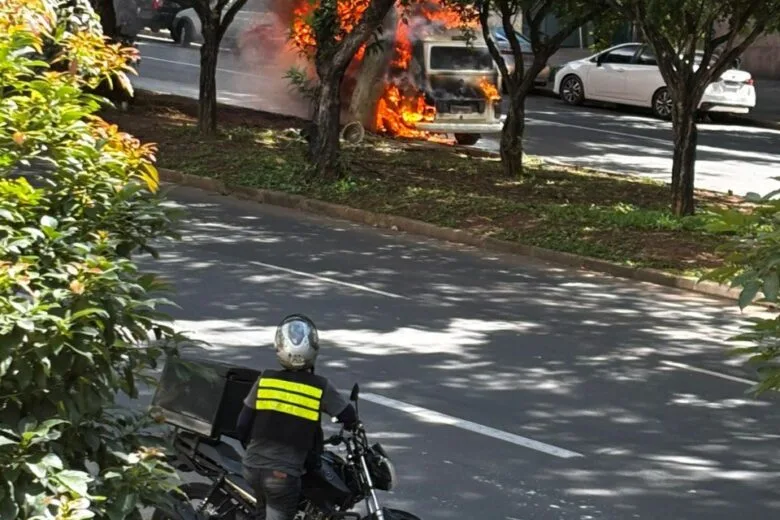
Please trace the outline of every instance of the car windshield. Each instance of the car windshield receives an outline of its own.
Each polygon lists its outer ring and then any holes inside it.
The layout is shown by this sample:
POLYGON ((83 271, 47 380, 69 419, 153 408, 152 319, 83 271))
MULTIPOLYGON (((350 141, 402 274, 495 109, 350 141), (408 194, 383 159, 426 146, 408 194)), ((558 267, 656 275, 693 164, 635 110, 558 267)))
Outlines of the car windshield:
POLYGON ((436 70, 449 70, 456 71, 467 70, 492 71, 494 66, 492 58, 486 48, 465 47, 455 46, 432 46, 430 56, 430 68, 436 70))

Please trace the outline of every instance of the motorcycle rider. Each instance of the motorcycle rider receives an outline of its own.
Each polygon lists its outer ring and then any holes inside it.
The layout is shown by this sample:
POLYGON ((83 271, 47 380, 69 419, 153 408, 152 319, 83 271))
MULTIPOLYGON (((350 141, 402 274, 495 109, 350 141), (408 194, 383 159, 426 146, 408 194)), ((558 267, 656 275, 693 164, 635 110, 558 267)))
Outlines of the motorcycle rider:
POLYGON ((319 451, 322 447, 321 410, 336 418, 348 428, 352 428, 357 420, 355 409, 342 394, 324 377, 314 374, 314 366, 319 350, 318 330, 312 320, 302 314, 293 314, 284 318, 277 327, 275 337, 276 356, 283 370, 265 370, 245 398, 236 429, 247 447, 243 460, 244 476, 254 489, 257 502, 256 520, 294 520, 301 492, 301 479, 309 454, 319 461, 319 451))

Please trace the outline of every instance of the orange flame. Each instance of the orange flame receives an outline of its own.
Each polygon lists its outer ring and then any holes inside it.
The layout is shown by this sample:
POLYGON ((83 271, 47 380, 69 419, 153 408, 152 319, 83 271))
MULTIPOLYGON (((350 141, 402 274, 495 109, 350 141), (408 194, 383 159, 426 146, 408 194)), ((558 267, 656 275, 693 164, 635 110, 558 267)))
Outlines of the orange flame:
POLYGON ((496 101, 501 99, 501 97, 496 86, 484 77, 479 80, 478 86, 485 96, 487 100, 492 101, 496 101))
MULTIPOLYGON (((434 121, 435 108, 426 103, 425 96, 421 90, 412 86, 401 88, 390 78, 386 78, 375 112, 375 124, 376 130, 395 136, 414 138, 434 139, 426 132, 414 129, 417 123, 434 121)), ((444 5, 444 0, 428 0, 423 4, 417 4, 415 11, 417 16, 421 16, 436 30, 448 30, 466 27, 475 28, 479 23, 477 10, 472 9, 459 12, 444 5)), ((292 45, 299 51, 311 55, 316 48, 316 42, 313 29, 308 21, 317 5, 306 0, 298 0, 298 7, 294 9, 290 40, 292 45)), ((408 70, 411 63, 413 47, 410 27, 402 7, 397 6, 398 21, 395 29, 395 43, 390 67, 394 74, 408 70)), ((337 13, 343 32, 348 33, 355 27, 368 6, 370 0, 339 0, 337 4, 337 13)), ((487 99, 492 100, 498 99, 498 90, 485 79, 479 84, 487 99)), ((357 52, 353 63, 362 61, 366 48, 364 44, 357 52)))
POLYGON ((478 11, 472 7, 464 7, 462 13, 446 6, 440 1, 437 5, 433 5, 433 1, 421 6, 420 12, 429 22, 433 22, 445 29, 452 29, 465 27, 474 28, 479 24, 478 11))
POLYGON ((409 32, 409 25, 400 20, 396 27, 395 36, 395 57, 391 64, 391 66, 399 69, 406 70, 409 66, 412 56, 412 44, 409 32))
MULTIPOLYGON (((313 27, 308 23, 309 19, 318 5, 304 0, 300 0, 298 6, 293 11, 293 18, 290 39, 293 46, 299 51, 305 53, 312 53, 316 47, 316 41, 313 27)), ((339 0, 337 4, 337 14, 341 30, 345 33, 349 33, 358 23, 369 4, 370 0, 339 0)), ((358 52, 361 60, 365 49, 365 44, 358 52)), ((335 41, 340 41, 342 37, 338 35, 335 41)))
POLYGON ((385 89, 377 104, 376 119, 375 123, 378 131, 388 133, 395 136, 414 138, 428 138, 427 132, 416 130, 412 127, 417 123, 434 121, 435 113, 435 108, 426 104, 424 96, 420 92, 412 93, 402 93, 398 86, 391 83, 385 85, 385 89))

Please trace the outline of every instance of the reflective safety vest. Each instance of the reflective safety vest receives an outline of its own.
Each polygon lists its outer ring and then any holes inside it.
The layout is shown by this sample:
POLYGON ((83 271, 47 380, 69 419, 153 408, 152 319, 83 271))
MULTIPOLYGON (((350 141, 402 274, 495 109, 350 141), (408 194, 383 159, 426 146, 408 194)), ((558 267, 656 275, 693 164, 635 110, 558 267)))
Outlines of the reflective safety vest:
POLYGON ((309 372, 265 370, 259 379, 255 406, 256 414, 253 429, 253 438, 259 441, 270 440, 291 445, 304 451, 312 449, 320 429, 321 401, 328 380, 309 372))

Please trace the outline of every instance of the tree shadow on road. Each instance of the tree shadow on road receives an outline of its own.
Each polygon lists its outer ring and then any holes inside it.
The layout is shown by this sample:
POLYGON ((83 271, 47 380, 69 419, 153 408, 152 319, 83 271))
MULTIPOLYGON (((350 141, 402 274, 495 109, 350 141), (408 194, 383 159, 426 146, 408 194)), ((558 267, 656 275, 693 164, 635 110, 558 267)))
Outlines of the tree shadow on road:
POLYGON ((562 459, 420 419, 365 403, 374 433, 391 435, 389 444, 405 476, 403 488, 394 498, 431 518, 463 518, 464 511, 489 511, 488 518, 524 517, 533 509, 535 518, 739 518, 747 513, 766 519, 778 504, 775 455, 780 422, 773 396, 758 401, 744 396, 741 384, 665 365, 668 360, 742 377, 751 377, 740 364, 726 364, 727 338, 737 330, 735 306, 672 290, 501 257, 474 253, 343 224, 268 210, 214 196, 212 202, 191 203, 184 241, 163 251, 161 260, 152 266, 176 283, 177 326, 212 345, 196 355, 258 368, 275 365, 270 345, 276 323, 289 312, 303 312, 316 320, 324 340, 319 369, 345 389, 357 380, 365 390, 582 453, 582 458, 562 459), (432 479, 443 474, 449 480, 438 487, 432 479))

